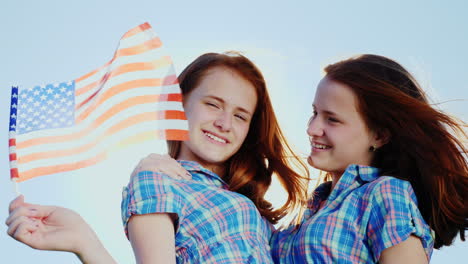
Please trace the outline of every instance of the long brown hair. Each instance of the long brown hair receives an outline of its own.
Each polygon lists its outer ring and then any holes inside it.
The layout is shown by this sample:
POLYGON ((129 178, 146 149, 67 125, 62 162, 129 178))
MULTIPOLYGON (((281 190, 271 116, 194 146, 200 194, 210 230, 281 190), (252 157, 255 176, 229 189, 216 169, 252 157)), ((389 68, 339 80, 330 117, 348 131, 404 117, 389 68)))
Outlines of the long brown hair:
MULTIPOLYGON (((215 67, 224 67, 240 75, 252 84, 256 90, 258 101, 250 126, 247 137, 238 151, 227 162, 225 179, 229 185, 230 190, 243 194, 252 200, 262 215, 266 217, 270 222, 275 223, 284 216, 287 212, 296 208, 306 199, 306 188, 305 179, 309 179, 306 164, 295 155, 285 139, 275 116, 266 87, 266 83, 259 69, 247 58, 236 52, 229 52, 224 54, 212 53, 203 54, 185 68, 179 77, 180 86, 184 97, 196 88, 206 74, 215 67), (288 193, 288 200, 281 208, 274 210, 269 202, 263 198, 271 183, 273 174, 275 174, 288 193), (302 176, 292 168, 292 163, 301 170, 302 176)), ((169 155, 174 158, 178 157, 181 145, 181 141, 168 141, 169 155)))
POLYGON ((467 196, 468 192, 468 165, 466 144, 468 137, 466 132, 467 124, 448 115, 430 105, 425 94, 411 74, 397 62, 381 56, 373 55, 362 55, 327 66, 325 70, 327 78, 347 85, 356 93, 358 100, 358 108, 369 128, 374 131, 388 134, 390 138, 388 143, 376 150, 373 160, 371 165, 380 169, 383 175, 389 175, 409 181, 413 188, 417 197, 419 210, 427 223, 435 232, 435 248, 451 244, 459 232, 463 242, 468 224, 467 196))

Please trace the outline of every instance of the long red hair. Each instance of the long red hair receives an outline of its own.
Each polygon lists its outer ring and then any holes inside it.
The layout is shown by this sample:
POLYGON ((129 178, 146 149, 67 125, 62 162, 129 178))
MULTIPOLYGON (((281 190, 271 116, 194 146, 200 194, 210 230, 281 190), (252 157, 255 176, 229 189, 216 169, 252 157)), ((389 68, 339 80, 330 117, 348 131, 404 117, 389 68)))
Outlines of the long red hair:
MULTIPOLYGON (((247 58, 236 52, 230 52, 225 54, 211 53, 203 54, 185 68, 179 77, 180 86, 184 97, 196 88, 206 74, 215 67, 224 67, 240 75, 252 84, 256 90, 258 101, 250 126, 248 134, 240 149, 227 162, 225 179, 229 185, 230 190, 243 194, 252 200, 262 215, 266 217, 270 222, 275 223, 287 213, 300 206, 306 198, 306 179, 308 179, 308 169, 304 162, 295 155, 282 133, 272 107, 264 78, 258 68, 247 58), (269 202, 263 198, 271 183, 273 174, 275 174, 288 193, 288 198, 285 204, 280 208, 275 210, 269 202), (301 171, 297 173, 292 164, 301 171)), ((181 141, 168 141, 169 153, 171 157, 177 158, 180 150, 181 141)))
POLYGON ((358 108, 369 128, 378 132, 387 133, 390 137, 389 142, 376 151, 371 165, 380 169, 383 175, 390 175, 409 181, 413 188, 417 197, 419 210, 427 223, 435 232, 435 248, 451 244, 458 233, 464 242, 468 219, 467 201, 468 189, 468 165, 466 144, 468 137, 466 132, 467 124, 448 115, 430 105, 425 94, 411 74, 397 62, 381 56, 373 55, 362 55, 327 66, 325 70, 327 78, 347 85, 354 91, 358 99, 358 108))

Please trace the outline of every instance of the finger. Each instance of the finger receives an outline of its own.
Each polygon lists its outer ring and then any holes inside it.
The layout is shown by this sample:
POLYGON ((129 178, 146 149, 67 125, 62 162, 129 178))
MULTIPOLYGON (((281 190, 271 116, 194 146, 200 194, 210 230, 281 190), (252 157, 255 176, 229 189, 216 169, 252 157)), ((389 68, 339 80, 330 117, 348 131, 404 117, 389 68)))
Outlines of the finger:
POLYGON ((9 223, 19 217, 23 216, 36 220, 43 220, 47 219, 50 215, 57 207, 53 206, 31 205, 27 206, 22 206, 14 210, 7 219, 6 223, 8 224, 9 223))
POLYGON ((142 159, 134 169, 131 174, 131 178, 135 177, 136 176, 142 171, 148 170, 144 168, 145 165, 144 164, 146 163, 143 158, 143 161, 142 159))
POLYGON ((170 178, 181 180, 179 179, 184 179, 183 174, 183 173, 181 174, 176 168, 168 167, 170 168, 165 168, 163 172, 163 170, 160 171, 167 176, 172 177, 170 178))
POLYGON ((167 165, 167 170, 178 175, 181 179, 191 180, 192 176, 181 164, 174 159, 169 157, 167 161, 165 161, 167 165))
POLYGON ((172 174, 170 175, 176 175, 181 179, 190 180, 192 177, 190 173, 181 166, 175 166, 172 168, 167 170, 172 174))
POLYGON ((9 209, 9 214, 17 208, 21 206, 29 207, 32 206, 37 206, 34 204, 32 204, 24 202, 24 196, 22 195, 17 196, 14 200, 10 202, 9 209))
POLYGON ((20 206, 13 210, 8 217, 5 222, 6 225, 10 225, 14 220, 22 216, 33 218, 33 217, 37 217, 37 209, 36 209, 31 206, 20 206))
POLYGON ((15 199, 10 202, 9 207, 9 213, 10 213, 16 208, 19 206, 23 205, 24 203, 24 197, 23 195, 19 195, 19 196, 15 198, 15 199))
POLYGON ((133 175, 137 174, 141 167, 144 162, 145 164, 145 162, 151 154, 146 157, 140 160, 135 167, 131 175, 133 175))
POLYGON ((178 163, 179 162, 173 161, 177 164, 174 164, 174 169, 177 174, 182 178, 187 180, 191 180, 192 179, 192 175, 182 166, 178 163))
POLYGON ((183 178, 187 180, 191 180, 192 178, 192 177, 191 173, 187 171, 184 169, 184 172, 182 172, 183 174, 183 178))
POLYGON ((18 241, 23 243, 33 248, 37 249, 38 247, 32 237, 32 236, 38 229, 38 224, 36 223, 24 223, 20 225, 19 225, 15 232, 11 235, 12 237, 18 241))
POLYGON ((148 155, 148 158, 153 159, 163 159, 167 156, 169 155, 165 154, 167 155, 163 155, 155 153, 150 153, 152 154, 148 155))
POLYGON ((30 225, 37 224, 36 220, 29 218, 25 216, 21 216, 16 218, 8 225, 7 234, 13 237, 16 232, 17 234, 17 229, 22 225, 30 225))

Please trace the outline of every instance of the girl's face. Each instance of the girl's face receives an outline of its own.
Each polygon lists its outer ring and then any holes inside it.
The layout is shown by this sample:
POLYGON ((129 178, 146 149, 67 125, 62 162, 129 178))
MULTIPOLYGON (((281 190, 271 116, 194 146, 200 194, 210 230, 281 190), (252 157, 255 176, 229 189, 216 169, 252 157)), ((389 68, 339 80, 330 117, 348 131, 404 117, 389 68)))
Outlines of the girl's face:
POLYGON ((317 88, 313 105, 314 113, 309 122, 307 132, 310 137, 311 147, 311 153, 308 159, 308 163, 312 166, 318 169, 329 172, 336 176, 340 176, 350 164, 366 165, 370 165, 373 156, 373 152, 369 150, 371 146, 381 146, 381 142, 372 131, 369 130, 361 115, 358 111, 357 103, 357 99, 351 88, 344 84, 330 80, 325 77, 322 79, 317 88))
POLYGON ((197 161, 203 166, 214 171, 238 151, 245 139, 248 133, 251 120, 255 111, 257 102, 257 96, 255 88, 252 84, 233 71, 222 67, 217 67, 208 71, 198 86, 189 93, 184 100, 184 107, 189 125, 189 140, 182 143, 181 149, 178 158, 181 159, 197 161))

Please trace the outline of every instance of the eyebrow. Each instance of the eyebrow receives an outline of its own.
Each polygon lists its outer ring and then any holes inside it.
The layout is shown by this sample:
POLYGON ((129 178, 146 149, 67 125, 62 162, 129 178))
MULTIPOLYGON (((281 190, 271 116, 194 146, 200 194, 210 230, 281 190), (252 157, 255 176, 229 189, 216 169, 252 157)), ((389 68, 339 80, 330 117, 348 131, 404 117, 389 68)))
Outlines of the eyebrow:
MULTIPOLYGON (((337 116, 338 116, 338 114, 332 111, 326 110, 321 111, 328 115, 337 116)), ((313 108, 316 112, 316 107, 317 106, 313 105, 313 108)))
MULTIPOLYGON (((209 96, 206 96, 206 98, 210 98, 218 101, 224 104, 225 102, 226 104, 226 101, 219 97, 211 95, 207 95, 209 96)), ((249 115, 254 115, 251 112, 242 107, 236 107, 236 109, 249 115)))

